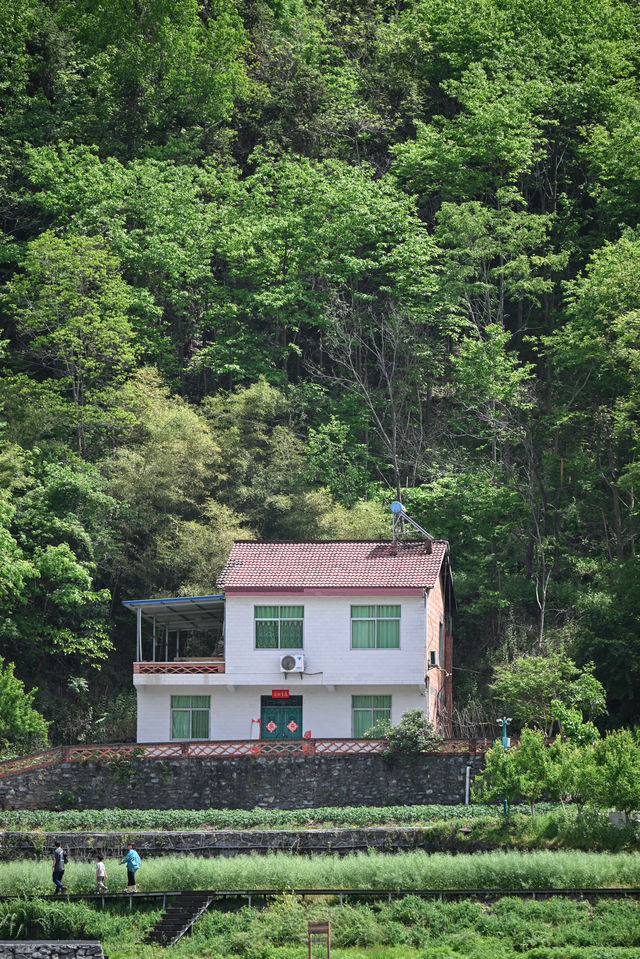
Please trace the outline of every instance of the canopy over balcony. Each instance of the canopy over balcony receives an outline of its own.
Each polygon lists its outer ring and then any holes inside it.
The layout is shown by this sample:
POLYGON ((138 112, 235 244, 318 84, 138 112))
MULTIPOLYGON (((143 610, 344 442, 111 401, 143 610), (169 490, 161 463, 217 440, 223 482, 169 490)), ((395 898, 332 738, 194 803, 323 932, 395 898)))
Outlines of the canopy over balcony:
POLYGON ((143 645, 151 645, 150 661, 169 660, 170 648, 174 662, 186 659, 210 659, 212 655, 222 655, 224 631, 224 593, 204 596, 193 596, 123 601, 123 605, 137 616, 137 637, 136 660, 143 663, 143 645))

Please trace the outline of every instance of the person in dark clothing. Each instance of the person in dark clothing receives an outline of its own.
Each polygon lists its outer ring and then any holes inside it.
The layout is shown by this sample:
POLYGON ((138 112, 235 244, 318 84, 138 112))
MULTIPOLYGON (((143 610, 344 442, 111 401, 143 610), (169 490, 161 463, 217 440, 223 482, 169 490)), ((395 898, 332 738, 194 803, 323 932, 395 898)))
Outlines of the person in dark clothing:
POLYGON ((60 842, 56 840, 56 844, 53 853, 53 872, 52 876, 56 889, 54 895, 58 895, 62 892, 66 891, 67 887, 62 882, 65 869, 65 864, 64 851, 60 842))

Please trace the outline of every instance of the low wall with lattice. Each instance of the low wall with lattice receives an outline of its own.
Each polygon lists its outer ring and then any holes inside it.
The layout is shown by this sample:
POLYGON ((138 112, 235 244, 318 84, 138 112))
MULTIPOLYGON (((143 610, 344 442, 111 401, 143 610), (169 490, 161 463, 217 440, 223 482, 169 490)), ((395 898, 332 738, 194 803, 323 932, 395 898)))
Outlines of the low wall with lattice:
POLYGON ((17 772, 0 780, 0 808, 13 809, 105 808, 109 807, 170 809, 243 808, 310 808, 326 806, 411 804, 459 804, 465 800, 466 767, 471 766, 469 776, 471 782, 484 761, 483 755, 435 753, 385 760, 377 754, 342 756, 282 756, 178 758, 168 759, 118 758, 108 761, 80 760, 17 772))

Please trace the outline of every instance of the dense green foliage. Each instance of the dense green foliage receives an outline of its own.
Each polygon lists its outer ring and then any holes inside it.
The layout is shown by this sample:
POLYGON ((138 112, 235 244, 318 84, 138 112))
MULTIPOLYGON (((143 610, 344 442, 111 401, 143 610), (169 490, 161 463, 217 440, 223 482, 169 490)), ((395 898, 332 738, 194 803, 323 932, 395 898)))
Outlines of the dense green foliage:
MULTIPOLYGON (((58 811, 42 810, 0 810, 0 828, 14 830, 74 831, 79 830, 116 830, 121 831, 199 829, 303 828, 324 825, 363 827, 394 824, 419 825, 447 821, 478 819, 495 815, 495 807, 474 804, 473 806, 451 805, 367 807, 324 807, 311 809, 275 810, 255 808, 251 810, 224 809, 192 810, 78 809, 58 811)), ((543 809, 556 809, 556 804, 541 804, 543 809)))
MULTIPOLYGON (((191 855, 169 855, 145 859, 136 876, 139 891, 205 889, 273 889, 279 891, 295 888, 310 889, 489 889, 636 887, 640 884, 640 853, 634 852, 537 851, 499 851, 454 855, 443 853, 405 852, 390 854, 371 851, 346 855, 321 855, 309 857, 280 852, 263 855, 238 854, 232 857, 205 858, 191 855)), ((0 895, 24 892, 39 894, 51 891, 51 870, 48 862, 18 861, 0 864, 0 895)), ((95 888, 95 864, 74 862, 66 867, 65 880, 70 892, 92 892, 95 888)), ((112 884, 125 877, 118 860, 107 860, 106 865, 112 884)))
POLYGON ((233 537, 385 537, 391 528, 384 504, 399 494, 416 520, 451 543, 459 608, 455 673, 457 706, 469 717, 485 695, 489 667, 520 653, 567 648, 579 663, 593 662, 608 691, 609 722, 635 722, 640 698, 638 508, 640 123, 638 7, 627 0, 401 0, 176 0, 137 5, 118 0, 19 0, 0 9, 0 86, 6 106, 0 137, 0 311, 6 355, 0 382, 0 648, 47 717, 65 715, 49 732, 53 740, 131 735, 113 699, 126 688, 135 632, 119 610, 122 597, 212 591, 233 537))
MULTIPOLYGON (((229 955, 257 959, 302 959, 306 954, 307 921, 331 921, 332 953, 339 959, 456 959, 461 956, 483 959, 635 959, 640 939, 640 917, 637 902, 622 901, 587 902, 562 898, 539 902, 506 898, 489 903, 466 901, 443 904, 408 895, 391 903, 359 904, 356 900, 340 908, 332 902, 303 902, 285 893, 261 911, 244 907, 235 912, 210 911, 199 920, 192 934, 171 949, 178 959, 228 959, 229 955)), ((82 903, 53 903, 38 900, 0 904, 0 935, 9 930, 34 929, 75 935, 100 936, 112 959, 159 959, 167 953, 162 947, 141 946, 137 941, 153 923, 159 913, 141 908, 125 917, 113 905, 103 914, 82 903)))
POLYGON ((543 734, 538 730, 524 729, 519 743, 506 751, 499 742, 487 753, 485 767, 476 779, 472 791, 474 798, 481 802, 490 802, 504 798, 509 802, 525 799, 529 802, 533 815, 535 802, 543 795, 561 800, 570 799, 582 806, 589 804, 596 809, 612 809, 629 814, 640 808, 640 743, 637 736, 626 729, 610 732, 604 737, 582 743, 563 740, 558 737, 550 746, 546 746, 543 734))

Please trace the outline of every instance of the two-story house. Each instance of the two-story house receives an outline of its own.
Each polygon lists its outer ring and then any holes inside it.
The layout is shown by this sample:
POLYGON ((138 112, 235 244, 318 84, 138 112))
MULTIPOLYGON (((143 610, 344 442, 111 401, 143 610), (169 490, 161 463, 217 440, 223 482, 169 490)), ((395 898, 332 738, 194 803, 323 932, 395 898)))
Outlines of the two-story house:
POLYGON ((450 732, 452 651, 451 618, 454 602, 448 543, 411 541, 235 542, 219 581, 219 595, 125 602, 137 614, 138 640, 134 677, 138 703, 138 742, 302 738, 358 738, 385 719, 397 724, 405 710, 420 707, 443 733, 450 732))

